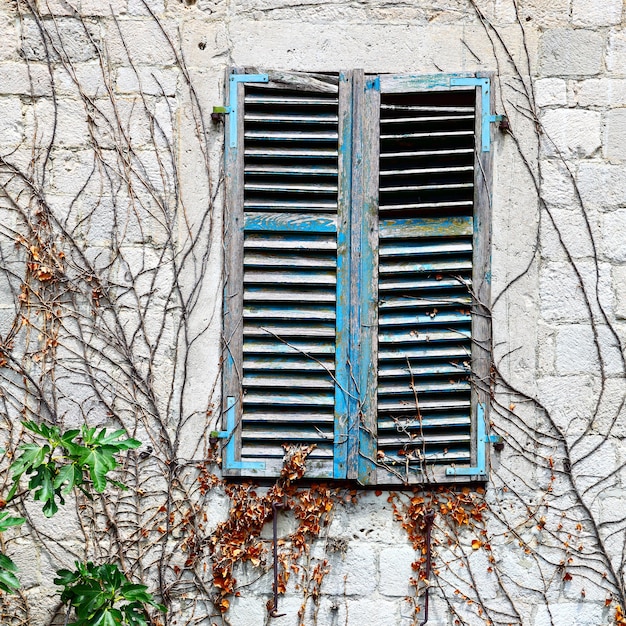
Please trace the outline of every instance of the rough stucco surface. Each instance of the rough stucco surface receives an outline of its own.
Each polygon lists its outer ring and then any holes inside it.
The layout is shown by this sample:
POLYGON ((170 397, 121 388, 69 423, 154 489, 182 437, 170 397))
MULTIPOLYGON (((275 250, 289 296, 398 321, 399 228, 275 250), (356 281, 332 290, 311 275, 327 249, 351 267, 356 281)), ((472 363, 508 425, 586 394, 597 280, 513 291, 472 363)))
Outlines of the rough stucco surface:
MULTIPOLYGON (((622 0, 526 0, 519 3, 519 22, 510 0, 479 1, 479 6, 507 44, 510 59, 489 37, 469 2, 298 0, 112 0, 81 0, 77 8, 86 19, 90 36, 75 22, 69 2, 40 0, 41 11, 55 17, 58 30, 70 44, 73 67, 85 92, 96 100, 104 94, 92 41, 105 46, 109 62, 110 86, 128 108, 122 112, 138 149, 152 141, 148 126, 133 117, 133 102, 142 93, 156 98, 155 117, 162 121, 163 139, 177 146, 182 190, 192 221, 194 208, 206 205, 207 190, 196 183, 197 153, 186 149, 186 135, 192 123, 180 92, 181 77, 172 52, 154 28, 153 14, 181 49, 204 113, 223 103, 225 70, 230 66, 332 72, 356 67, 371 72, 435 73, 488 71, 496 73, 496 111, 506 110, 519 142, 531 150, 537 139, 535 125, 525 117, 519 94, 519 76, 533 82, 542 133, 536 172, 542 182, 541 195, 555 222, 542 217, 533 182, 508 137, 497 133, 494 144, 492 290, 495 298, 511 280, 522 275, 493 308, 494 355, 511 384, 542 403, 567 435, 583 434, 591 451, 625 390, 619 348, 603 320, 596 337, 588 312, 601 321, 596 300, 586 304, 582 287, 595 294, 622 341, 626 334, 626 38, 622 0), (600 361, 594 340, 599 343, 606 379, 599 409, 600 361), (580 211, 573 180, 587 209, 586 221, 580 211), (585 420, 593 410, 597 416, 590 429, 585 420), (173 107, 176 123, 170 124, 168 113, 173 107)), ((322 595, 315 619, 308 612, 303 623, 323 626, 410 625, 413 611, 406 601, 415 554, 383 495, 366 491, 356 505, 337 508, 327 536, 344 541, 342 549, 329 553, 330 571, 322 585, 322 595)), ((50 76, 36 25, 25 10, 21 21, 9 0, 0 5, 0 153, 28 160, 28 143, 35 132, 40 142, 51 130, 50 76)), ((499 533, 491 545, 501 576, 511 585, 523 624, 595 626, 615 623, 602 586, 557 580, 548 589, 549 610, 534 599, 527 578, 551 540, 523 510, 514 533, 499 533), (533 536, 535 555, 518 548, 516 535, 533 536)), ((61 205, 79 189, 93 163, 83 158, 90 139, 87 119, 66 72, 56 68, 57 112, 54 160, 47 182, 49 196, 61 205)), ((211 320, 191 356, 196 371, 186 388, 189 414, 195 416, 183 442, 192 458, 200 435, 216 424, 201 417, 208 390, 220 376, 220 315, 205 314, 211 320)), ((26 594, 34 602, 31 626, 44 626, 54 603, 50 570, 70 563, 73 557, 47 553, 41 544, 22 537, 12 544, 26 594)), ((272 575, 244 570, 238 576, 246 591, 233 600, 228 618, 233 626, 266 625, 272 575)), ((491 456, 494 470, 506 465, 517 469, 507 477, 508 488, 525 495, 530 506, 537 505, 547 476, 516 452, 529 443, 520 439, 491 456)), ((598 478, 619 472, 625 460, 622 439, 602 440, 603 453, 584 474, 598 478)), ((485 601, 497 604, 501 593, 483 553, 472 555, 476 587, 485 601)), ((209 257, 201 296, 209 309, 220 311, 221 260, 218 252, 209 257)), ((625 503, 621 479, 594 500, 594 513, 602 524, 625 503)), ((79 552, 77 521, 64 514, 46 528, 69 548, 79 552)), ((100 214, 85 227, 90 246, 106 245, 109 228, 105 203, 100 214)), ((449 626, 457 622, 446 604, 436 592, 431 598, 429 626, 449 626)), ((281 624, 295 625, 302 598, 292 587, 281 604, 281 624)), ((218 490, 207 513, 209 527, 224 519, 228 499, 218 490)), ((214 172, 221 170, 221 128, 207 128, 214 172)), ((507 502, 502 480, 487 487, 487 501, 507 502)), ((462 610, 468 624, 485 623, 487 618, 462 610)), ((160 365, 164 381, 175 374, 166 358, 160 365)), ((525 420, 541 419, 532 410, 519 407, 525 420)), ((0 291, 0 318, 7 311, 0 291)))

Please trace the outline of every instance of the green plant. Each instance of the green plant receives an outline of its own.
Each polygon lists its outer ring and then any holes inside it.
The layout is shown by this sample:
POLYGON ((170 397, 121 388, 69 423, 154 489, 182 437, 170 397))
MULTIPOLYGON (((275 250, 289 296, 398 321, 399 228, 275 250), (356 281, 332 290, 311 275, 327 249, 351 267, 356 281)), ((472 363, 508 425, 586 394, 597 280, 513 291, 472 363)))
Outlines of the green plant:
POLYGON ((64 587, 61 596, 61 601, 74 607, 77 621, 71 622, 71 626, 116 626, 120 625, 139 626, 147 626, 145 605, 156 607, 159 611, 166 612, 166 607, 156 603, 144 585, 130 583, 115 564, 96 565, 91 562, 84 564, 76 562, 76 571, 61 569, 53 583, 64 587))
POLYGON ((105 428, 97 432, 96 428, 84 426, 79 430, 75 429, 63 432, 56 426, 49 426, 26 420, 23 424, 26 429, 47 440, 44 444, 32 443, 22 444, 19 448, 21 454, 11 465, 14 483, 6 500, 10 500, 15 496, 21 477, 25 474, 29 476, 28 489, 32 491, 34 499, 43 502, 43 512, 46 517, 51 517, 58 511, 57 498, 61 504, 65 503, 63 496, 76 487, 87 493, 85 486, 88 476, 94 489, 98 494, 104 491, 109 482, 124 490, 124 485, 107 477, 107 473, 116 468, 118 464, 115 455, 123 451, 139 447, 142 443, 132 438, 121 439, 126 434, 124 430, 117 430, 109 434, 105 428))
MULTIPOLYGON (((0 590, 10 593, 12 593, 19 588, 20 584, 16 576, 17 568, 11 559, 4 554, 0 554, 0 590)), ((25 520, 21 517, 16 517, 10 516, 8 512, 2 511, 0 514, 0 533, 6 531, 8 528, 21 525, 25 520)))

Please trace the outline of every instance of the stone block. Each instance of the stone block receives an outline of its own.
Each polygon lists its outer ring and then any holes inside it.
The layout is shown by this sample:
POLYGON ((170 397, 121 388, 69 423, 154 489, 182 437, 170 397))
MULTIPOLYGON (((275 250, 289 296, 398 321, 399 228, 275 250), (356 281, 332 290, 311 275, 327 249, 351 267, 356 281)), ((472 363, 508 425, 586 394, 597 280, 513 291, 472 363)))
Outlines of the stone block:
POLYGON ((10 94, 29 95, 39 96, 51 93, 50 76, 48 68, 45 64, 35 63, 28 64, 22 63, 7 62, 0 64, 0 95, 10 94))
POLYGON ((24 130, 24 124, 22 114, 22 105, 19 97, 2 97, 0 100, 0 145, 5 149, 22 141, 24 130))
POLYGON ((167 34, 167 38, 155 21, 138 18, 116 22, 109 21, 106 28, 107 48, 110 61, 115 64, 127 65, 129 57, 135 63, 140 63, 144 65, 162 65, 169 66, 177 64, 175 50, 179 43, 178 32, 174 24, 167 22, 163 24, 167 34))
POLYGON ((626 319, 626 266, 622 265, 612 267, 612 274, 614 294, 614 308, 615 314, 618 319, 626 319))
POLYGON ((599 162, 581 163, 578 168, 577 181, 579 190, 585 206, 602 211, 611 211, 626 206, 626 170, 622 166, 599 162))
POLYGON ((387 596, 400 597, 404 597, 410 594, 412 590, 409 584, 409 579, 416 574, 412 568, 412 564, 418 557, 413 549, 408 545, 404 547, 391 547, 382 550, 379 557, 380 585, 380 593, 387 596))
POLYGON ((0 13, 0 31, 3 35, 0 39, 0 61, 13 60, 20 60, 17 53, 19 48, 19 31, 16 27, 17 22, 15 20, 13 15, 9 14, 0 13))
POLYGON ((626 74, 626 31, 617 29, 609 33, 606 56, 606 67, 609 73, 617 74, 622 76, 626 74))
POLYGON ((22 28, 21 53, 27 60, 46 62, 48 57, 54 61, 59 60, 59 56, 55 50, 59 50, 63 56, 73 63, 87 61, 97 57, 97 50, 92 41, 99 42, 99 33, 97 27, 88 23, 69 17, 60 17, 53 20, 47 20, 43 22, 43 27, 47 32, 45 43, 37 23, 33 18, 24 18, 22 28))
POLYGON ((601 71, 603 57, 604 41, 601 33, 592 30, 559 28, 544 31, 541 37, 540 46, 540 68, 543 74, 549 76, 574 76, 595 75, 601 71))
POLYGON ((103 75, 103 71, 100 63, 96 61, 74 64, 73 68, 73 75, 70 75, 64 67, 57 65, 54 71, 55 87, 57 90, 57 94, 78 98, 81 91, 85 96, 92 97, 101 97, 107 95, 107 87, 103 75))
POLYGON ((181 28, 182 51, 188 66, 208 69, 214 65, 213 59, 222 57, 226 59, 229 49, 228 29, 226 23, 206 20, 194 19, 185 21, 181 28))
POLYGON ((555 375, 555 353, 556 331, 554 327, 541 324, 538 329, 537 338, 537 370, 543 375, 555 375))
POLYGON ((626 157, 626 108, 619 108, 607 112, 604 117, 604 134, 603 138, 604 156, 610 160, 618 160, 623 161, 626 157))
POLYGON ((542 222, 541 237, 541 249, 544 260, 566 260, 568 255, 575 259, 594 258, 594 241, 598 242, 600 235, 599 216, 595 210, 589 209, 584 213, 580 210, 550 208, 549 213, 542 222))
POLYGON ((370 596, 370 597, 351 600, 347 601, 347 613, 346 626, 363 626, 366 624, 374 624, 377 626, 398 626, 399 620, 399 606, 397 601, 392 601, 370 596))
POLYGON ((587 325, 574 325, 559 328, 556 334, 555 352, 556 356, 556 369, 558 374, 580 374, 588 372, 599 372, 598 351, 596 347, 591 326, 587 325))
POLYGON ((568 92, 568 103, 570 106, 593 107, 621 107, 626 106, 626 79, 620 78, 592 78, 579 81, 570 81, 568 92))
POLYGON ((595 603, 582 600, 578 602, 560 602, 558 605, 558 611, 550 610, 543 604, 538 606, 536 615, 533 622, 534 626, 596 626, 607 623, 605 616, 606 611, 604 609, 603 603, 595 603))
POLYGON ((175 68, 155 68, 147 66, 135 66, 135 68, 127 67, 123 67, 118 70, 116 84, 117 90, 122 93, 142 93, 143 95, 164 96, 175 96, 179 72, 175 68))
POLYGON ((126 14, 127 8, 128 0, 80 0, 80 12, 82 16, 103 16, 105 17, 115 15, 115 17, 126 14))
POLYGON ((519 8, 520 19, 534 27, 547 28, 552 28, 569 25, 569 0, 551 0, 549 3, 544 0, 527 0, 519 8))
POLYGON ((544 78, 538 79, 535 83, 535 96, 537 106, 542 107, 567 105, 567 92, 565 79, 557 78, 544 78))
POLYGON ((90 139, 87 124, 87 114, 84 103, 80 100, 68 99, 61 99, 57 101, 56 108, 52 99, 39 99, 34 106, 26 109, 26 125, 29 130, 37 130, 37 140, 43 144, 52 140, 52 133, 54 129, 54 144, 61 147, 83 147, 89 144, 90 139), (56 126, 52 125, 56 113, 56 126))
POLYGON ((547 203, 550 208, 574 209, 579 205, 575 190, 573 175, 562 161, 545 159, 540 162, 541 188, 541 197, 547 203))
POLYGON ((592 27, 598 27, 618 24, 622 21, 623 4, 623 0, 573 0, 571 9, 572 13, 572 22, 575 26, 592 27))
POLYGON ((540 272, 540 308, 543 319, 547 321, 582 321, 588 319, 589 313, 586 307, 579 280, 571 266, 566 263, 554 263, 550 262, 543 265, 540 272))
POLYGON ((157 15, 162 14, 165 10, 165 4, 164 0, 128 0, 128 13, 133 16, 138 15, 150 15, 151 13, 157 15))
POLYGON ((350 543, 345 554, 341 552, 328 555, 330 567, 329 573, 324 579, 322 586, 323 593, 332 595, 363 596, 371 595, 376 589, 378 584, 377 557, 374 547, 370 544, 355 541, 350 543))
POLYGON ((601 113, 593 111, 580 109, 552 109, 544 112, 540 119, 545 132, 542 146, 546 155, 558 155, 568 159, 590 157, 601 147, 601 113))
POLYGON ((620 209, 601 216, 601 229, 603 236, 600 247, 601 252, 605 258, 611 261, 622 262, 626 262, 626 238, 623 233, 626 233, 626 209, 620 209))
POLYGON ((594 381, 591 376, 560 376, 539 378, 537 382, 538 393, 537 398, 547 410, 555 423, 567 436, 576 436, 583 433, 592 420, 592 410, 595 404, 596 395, 599 389, 598 380, 594 381))
POLYGON ((245 593, 239 598, 235 597, 231 599, 231 605, 229 611, 229 620, 234 624, 244 624, 247 626, 265 626, 268 613, 265 606, 266 598, 257 596, 247 595, 245 593))

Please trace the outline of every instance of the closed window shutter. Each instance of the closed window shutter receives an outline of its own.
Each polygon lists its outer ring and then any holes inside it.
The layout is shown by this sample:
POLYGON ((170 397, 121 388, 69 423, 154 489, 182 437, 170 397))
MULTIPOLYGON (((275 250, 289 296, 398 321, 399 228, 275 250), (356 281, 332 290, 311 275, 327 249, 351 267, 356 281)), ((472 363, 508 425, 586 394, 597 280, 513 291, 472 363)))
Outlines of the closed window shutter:
POLYGON ((224 400, 227 429, 223 468, 226 475, 278 476, 287 445, 314 444, 307 461, 308 478, 349 478, 365 484, 418 483, 485 478, 485 408, 488 402, 490 323, 481 303, 489 301, 489 109, 489 79, 477 77, 368 76, 357 70, 335 76, 284 74, 238 75, 236 141, 232 115, 227 137, 224 400))
POLYGON ((443 465, 470 465, 472 458, 472 389, 471 385, 473 229, 476 94, 474 89, 465 91, 427 91, 415 93, 382 93, 380 106, 379 203, 378 209, 379 255, 378 278, 377 430, 379 483, 394 478, 414 482, 443 479, 443 465))
POLYGON ((338 249, 339 100, 337 82, 296 88, 283 78, 266 86, 246 83, 243 88, 243 233, 241 327, 233 332, 241 334, 241 362, 239 394, 236 398, 238 463, 243 474, 275 476, 280 472, 286 445, 315 444, 306 464, 308 477, 336 477, 336 398, 347 375, 336 370, 338 318, 345 318, 336 296, 342 280, 338 249))

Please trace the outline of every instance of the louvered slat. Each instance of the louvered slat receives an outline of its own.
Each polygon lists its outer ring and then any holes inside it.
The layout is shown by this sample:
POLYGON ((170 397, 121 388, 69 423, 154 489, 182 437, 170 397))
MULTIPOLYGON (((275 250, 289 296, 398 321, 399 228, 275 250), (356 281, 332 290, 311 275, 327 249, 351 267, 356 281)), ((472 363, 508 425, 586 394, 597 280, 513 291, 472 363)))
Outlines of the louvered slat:
POLYGON ((470 462, 471 444, 470 436, 471 388, 469 379, 471 347, 471 300, 474 175, 474 92, 452 92, 415 94, 383 94, 381 106, 379 234, 378 453, 384 465, 421 467, 429 463, 451 463, 462 465, 470 462))
POLYGON ((316 444, 310 457, 316 469, 309 476, 333 476, 337 278, 338 136, 338 95, 273 89, 269 92, 246 85, 244 127, 244 291, 243 314, 243 409, 241 429, 241 460, 266 462, 266 475, 276 474, 285 451, 283 444, 316 444))

